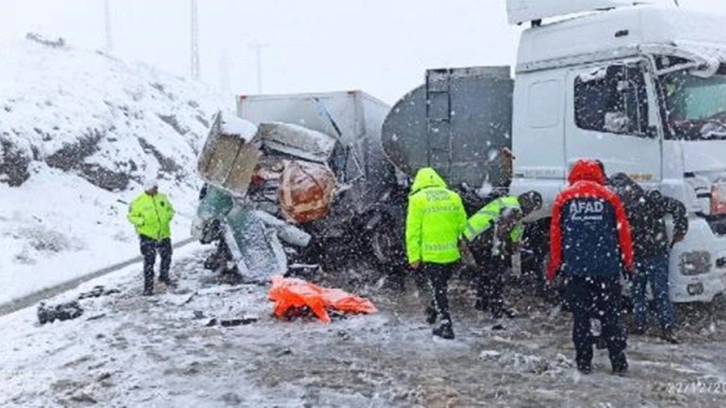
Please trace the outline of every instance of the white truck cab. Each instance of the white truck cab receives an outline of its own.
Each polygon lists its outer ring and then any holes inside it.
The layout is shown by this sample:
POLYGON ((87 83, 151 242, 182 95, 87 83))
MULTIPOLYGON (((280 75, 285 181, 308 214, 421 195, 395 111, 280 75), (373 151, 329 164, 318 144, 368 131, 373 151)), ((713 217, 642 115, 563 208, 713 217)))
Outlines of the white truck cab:
POLYGON ((602 161, 608 174, 625 172, 648 188, 656 188, 686 204, 689 215, 689 231, 684 241, 674 247, 670 256, 671 299, 675 302, 711 301, 725 290, 726 260, 726 211, 726 29, 726 19, 677 9, 665 9, 613 0, 574 1, 578 6, 562 6, 562 0, 508 0, 510 23, 534 22, 521 36, 515 76, 513 107, 512 145, 515 158, 511 191, 516 193, 532 189, 541 191, 546 205, 538 217, 546 217, 556 196, 566 185, 566 176, 574 162, 582 158, 596 158, 602 161), (575 17, 550 23, 541 19, 566 13, 582 13, 575 17))

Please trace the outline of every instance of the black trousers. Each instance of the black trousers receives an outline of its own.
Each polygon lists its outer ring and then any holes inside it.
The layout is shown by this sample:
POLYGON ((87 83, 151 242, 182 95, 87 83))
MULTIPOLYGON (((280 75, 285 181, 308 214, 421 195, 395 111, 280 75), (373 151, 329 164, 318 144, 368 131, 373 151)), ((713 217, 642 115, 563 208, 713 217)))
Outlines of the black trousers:
POLYGON ((589 366, 593 357, 593 344, 591 330, 591 318, 600 319, 602 330, 601 336, 606 342, 611 362, 622 358, 627 345, 626 333, 620 322, 620 310, 621 288, 619 277, 607 278, 590 278, 572 277, 569 282, 566 291, 567 296, 573 315, 573 340, 576 351, 576 360, 578 367, 589 366))
POLYGON ((438 264, 426 263, 423 267, 423 273, 428 277, 432 291, 432 302, 431 306, 436 312, 442 323, 446 323, 451 324, 451 318, 449 310, 448 293, 448 282, 452 276, 457 263, 449 264, 438 264))
POLYGON ((158 241, 142 235, 140 238, 140 247, 141 253, 144 259, 144 291, 148 293, 153 292, 154 280, 154 267, 157 251, 161 259, 159 278, 162 281, 169 279, 169 271, 171 263, 172 251, 171 241, 169 238, 158 241))
POLYGON ((468 246, 477 264, 478 271, 477 276, 477 300, 480 306, 484 308, 488 307, 494 316, 502 316, 503 308, 504 273, 509 266, 509 260, 512 258, 502 254, 493 255, 491 246, 483 246, 476 242, 468 246))

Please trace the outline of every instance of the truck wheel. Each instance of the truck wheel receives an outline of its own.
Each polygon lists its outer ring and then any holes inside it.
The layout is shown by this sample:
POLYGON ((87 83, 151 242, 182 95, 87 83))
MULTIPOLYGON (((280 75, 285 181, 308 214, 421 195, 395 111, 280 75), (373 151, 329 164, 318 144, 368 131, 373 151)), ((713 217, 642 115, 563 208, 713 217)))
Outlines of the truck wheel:
POLYGON ((387 221, 371 232, 369 237, 370 249, 378 275, 377 281, 382 278, 386 288, 396 291, 401 291, 405 290, 405 274, 406 268, 400 257, 399 243, 394 229, 387 221))
POLYGON ((395 233, 391 227, 390 222, 384 219, 369 235, 369 241, 370 249, 377 264, 382 265, 393 265, 397 252, 397 247, 395 233))

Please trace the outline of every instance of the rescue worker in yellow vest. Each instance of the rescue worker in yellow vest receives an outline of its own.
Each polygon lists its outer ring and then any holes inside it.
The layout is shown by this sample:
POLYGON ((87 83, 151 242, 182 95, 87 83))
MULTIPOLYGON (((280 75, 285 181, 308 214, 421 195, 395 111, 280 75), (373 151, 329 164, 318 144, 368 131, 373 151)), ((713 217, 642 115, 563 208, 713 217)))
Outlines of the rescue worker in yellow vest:
POLYGON ((154 280, 154 266, 157 250, 161 259, 159 275, 159 281, 169 285, 173 284, 169 275, 172 252, 170 225, 175 213, 172 205, 166 196, 158 192, 158 181, 149 179, 144 185, 144 192, 131 203, 127 218, 134 225, 140 240, 140 248, 144 261, 144 296, 153 296, 154 280))
POLYGON ((447 185, 434 169, 427 167, 419 170, 416 174, 409 198, 405 235, 408 261, 410 268, 424 274, 429 280, 433 294, 432 304, 427 308, 427 323, 434 324, 440 317, 440 326, 433 329, 433 335, 447 339, 454 339, 454 334, 449 309, 447 293, 448 283, 460 259, 458 244, 458 238, 462 233, 466 224, 466 215, 461 198, 458 194, 447 189, 447 185))
MULTIPOLYGON (((493 318, 499 320, 505 313, 509 318, 516 317, 514 312, 504 308, 503 299, 503 275, 509 263, 507 258, 519 251, 524 232, 523 219, 532 212, 542 208, 542 197, 537 191, 530 191, 519 196, 505 196, 493 201, 482 208, 468 220, 463 236, 463 240, 471 253, 479 269, 478 274, 477 297, 476 309, 483 311, 490 310, 493 318)), ((499 324, 495 327, 501 328, 499 324)))

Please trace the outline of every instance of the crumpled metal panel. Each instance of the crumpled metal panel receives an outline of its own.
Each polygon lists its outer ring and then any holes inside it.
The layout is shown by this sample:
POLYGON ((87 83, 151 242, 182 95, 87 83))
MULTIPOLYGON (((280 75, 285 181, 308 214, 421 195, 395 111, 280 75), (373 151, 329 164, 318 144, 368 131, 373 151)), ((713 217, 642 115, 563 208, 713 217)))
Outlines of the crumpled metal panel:
POLYGON ((222 125, 222 114, 218 113, 211 128, 210 132, 198 162, 198 170, 203 180, 223 190, 236 197, 246 197, 253 173, 262 154, 255 142, 234 134, 225 134, 222 125))
POLYGON ((264 145, 272 150, 307 160, 314 161, 320 163, 325 163, 331 156, 335 147, 336 141, 334 137, 303 127, 286 123, 260 123, 258 136, 262 141, 264 145))
POLYGON ((280 209, 286 218, 301 224, 326 217, 330 212, 336 186, 336 181, 333 173, 327 166, 303 161, 288 161, 281 177, 279 192, 280 209))

